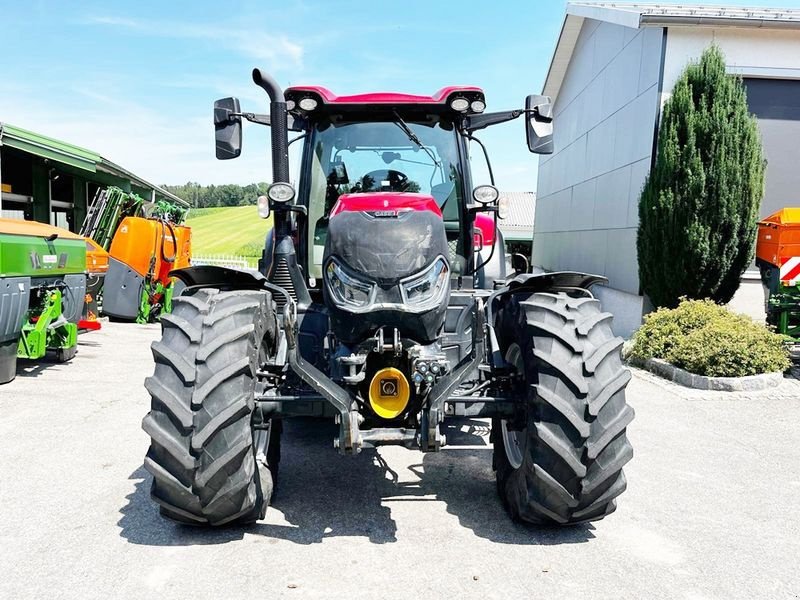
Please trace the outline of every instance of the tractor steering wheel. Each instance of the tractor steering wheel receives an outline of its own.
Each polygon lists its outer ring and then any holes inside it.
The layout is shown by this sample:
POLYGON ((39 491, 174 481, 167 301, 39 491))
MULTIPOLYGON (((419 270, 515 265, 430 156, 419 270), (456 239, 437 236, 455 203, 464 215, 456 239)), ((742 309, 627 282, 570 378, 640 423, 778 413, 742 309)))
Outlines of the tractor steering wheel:
POLYGON ((377 192, 384 191, 403 192, 408 191, 409 185, 409 181, 408 176, 401 172, 394 170, 381 169, 379 170, 371 171, 360 178, 359 182, 362 192, 377 192), (389 181, 389 190, 385 190, 382 182, 389 181))

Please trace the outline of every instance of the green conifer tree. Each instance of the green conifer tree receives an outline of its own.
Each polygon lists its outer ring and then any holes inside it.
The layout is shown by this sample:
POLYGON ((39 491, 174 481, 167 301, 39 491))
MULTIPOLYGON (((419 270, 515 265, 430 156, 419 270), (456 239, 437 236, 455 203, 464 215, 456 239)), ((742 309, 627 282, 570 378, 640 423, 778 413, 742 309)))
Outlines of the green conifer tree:
POLYGON ((752 260, 757 230, 757 220, 764 189, 764 160, 756 119, 749 113, 744 86, 740 78, 726 73, 724 56, 716 45, 704 52, 699 62, 688 65, 676 84, 671 98, 665 103, 660 126, 655 166, 646 181, 640 198, 637 246, 641 287, 656 306, 675 307, 681 295, 692 299, 709 298, 721 303, 729 301, 739 286, 740 277, 752 260))

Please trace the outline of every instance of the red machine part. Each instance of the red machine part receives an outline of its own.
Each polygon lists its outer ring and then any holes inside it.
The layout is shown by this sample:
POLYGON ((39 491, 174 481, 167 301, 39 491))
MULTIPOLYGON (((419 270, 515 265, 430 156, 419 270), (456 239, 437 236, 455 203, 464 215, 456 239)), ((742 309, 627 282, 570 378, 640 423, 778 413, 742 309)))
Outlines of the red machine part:
POLYGON ((337 214, 345 211, 358 212, 374 212, 411 210, 420 211, 428 210, 441 217, 441 210, 432 196, 424 194, 412 193, 384 192, 376 192, 368 194, 341 194, 330 213, 331 218, 337 214))
POLYGON ((78 323, 78 330, 87 330, 96 331, 101 329, 101 322, 96 320, 88 319, 81 319, 78 323))
POLYGON ((495 232, 496 232, 494 219, 489 215, 482 213, 475 214, 474 229, 474 245, 477 250, 487 246, 492 246, 495 241, 495 232))

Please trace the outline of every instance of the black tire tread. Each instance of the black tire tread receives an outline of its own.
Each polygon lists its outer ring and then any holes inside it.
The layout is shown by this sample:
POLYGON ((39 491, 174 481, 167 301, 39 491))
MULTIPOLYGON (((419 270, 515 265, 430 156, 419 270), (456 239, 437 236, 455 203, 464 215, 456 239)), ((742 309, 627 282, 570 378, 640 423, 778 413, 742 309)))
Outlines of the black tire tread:
POLYGON ((152 438, 144 466, 153 476, 151 496, 159 506, 162 515, 183 523, 218 525, 248 523, 262 517, 266 508, 253 446, 253 431, 250 421, 254 403, 255 374, 258 367, 258 349, 268 332, 274 335, 275 319, 270 294, 258 291, 221 291, 205 288, 194 295, 174 298, 172 313, 162 315, 162 339, 152 345, 155 373, 144 382, 152 400, 150 413, 143 419, 143 428, 152 438))
POLYGON ((528 410, 523 464, 515 470, 508 461, 498 419, 493 423, 498 490, 513 518, 533 523, 565 525, 600 519, 616 510, 616 499, 627 487, 622 468, 634 456, 626 432, 635 412, 625 401, 625 388, 632 377, 621 361, 620 349, 623 342, 611 332, 611 314, 601 312, 599 301, 591 298, 573 298, 557 292, 513 296, 499 312, 495 325, 505 351, 513 343, 519 344, 525 369, 528 410))

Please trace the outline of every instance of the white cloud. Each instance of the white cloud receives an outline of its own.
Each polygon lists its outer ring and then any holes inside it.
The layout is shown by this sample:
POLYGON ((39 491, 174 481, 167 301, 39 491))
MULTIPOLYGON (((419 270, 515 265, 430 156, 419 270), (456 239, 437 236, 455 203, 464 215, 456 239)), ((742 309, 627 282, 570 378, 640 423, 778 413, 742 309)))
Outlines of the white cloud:
POLYGON ((117 27, 130 30, 138 34, 169 38, 181 38, 201 40, 217 43, 245 57, 273 64, 284 64, 296 68, 302 67, 304 52, 303 46, 290 40, 284 35, 270 35, 254 27, 236 27, 214 24, 192 23, 180 21, 168 22, 162 20, 152 21, 100 15, 88 17, 83 22, 87 24, 117 27))

